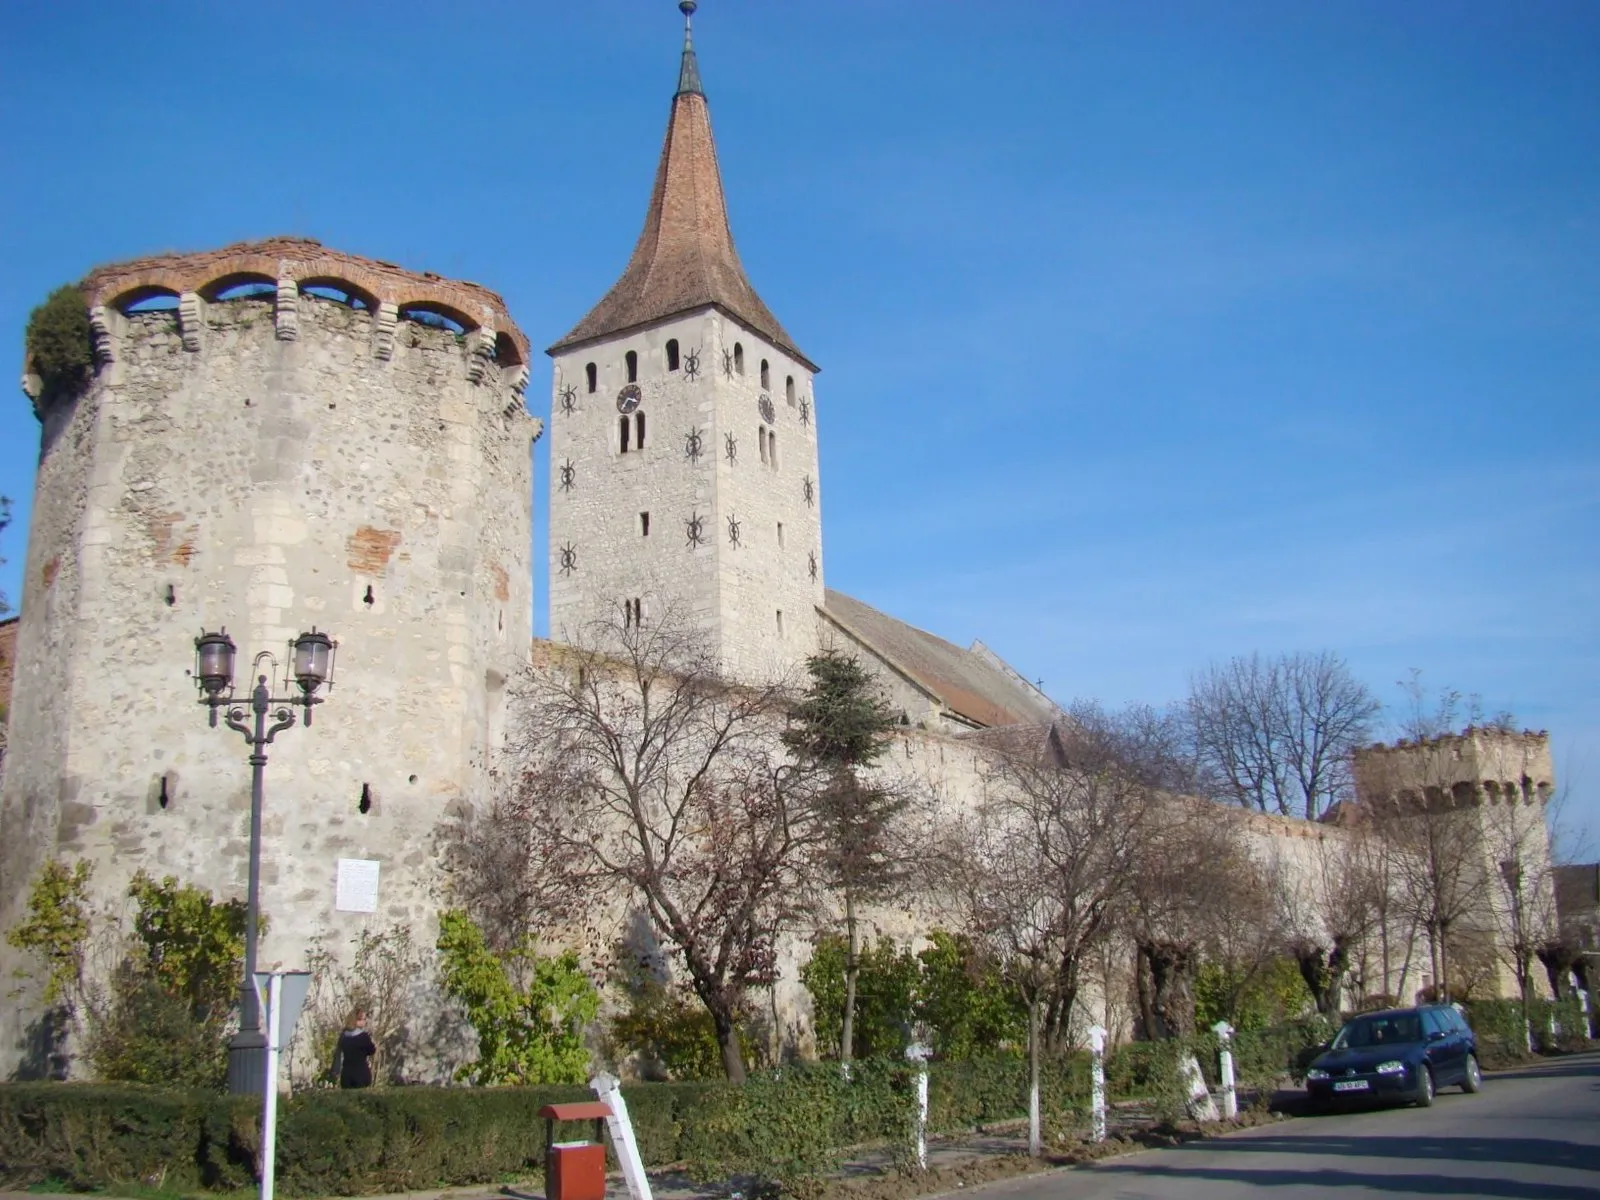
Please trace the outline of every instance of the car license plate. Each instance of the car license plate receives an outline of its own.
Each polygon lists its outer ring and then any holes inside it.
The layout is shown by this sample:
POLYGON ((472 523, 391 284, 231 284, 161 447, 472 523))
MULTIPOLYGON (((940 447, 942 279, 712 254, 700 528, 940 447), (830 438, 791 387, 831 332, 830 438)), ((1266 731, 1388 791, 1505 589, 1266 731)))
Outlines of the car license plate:
POLYGON ((1333 1086, 1335 1091, 1360 1091, 1369 1089, 1369 1083, 1365 1080, 1348 1080, 1335 1082, 1333 1086))

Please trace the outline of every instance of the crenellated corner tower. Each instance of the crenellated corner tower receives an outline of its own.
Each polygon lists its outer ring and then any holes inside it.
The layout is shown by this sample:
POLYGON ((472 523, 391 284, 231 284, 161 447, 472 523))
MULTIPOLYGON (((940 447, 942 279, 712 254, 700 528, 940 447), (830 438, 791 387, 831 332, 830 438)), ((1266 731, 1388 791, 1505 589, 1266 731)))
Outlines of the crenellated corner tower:
POLYGON ((752 288, 733 244, 712 130, 690 31, 694 0, 684 0, 685 30, 678 82, 643 230, 622 276, 583 319, 548 351, 554 361, 550 444, 550 600, 552 637, 572 642, 615 622, 677 620, 696 628, 715 646, 731 679, 762 679, 787 669, 817 648, 817 611, 824 601, 814 366, 752 288))

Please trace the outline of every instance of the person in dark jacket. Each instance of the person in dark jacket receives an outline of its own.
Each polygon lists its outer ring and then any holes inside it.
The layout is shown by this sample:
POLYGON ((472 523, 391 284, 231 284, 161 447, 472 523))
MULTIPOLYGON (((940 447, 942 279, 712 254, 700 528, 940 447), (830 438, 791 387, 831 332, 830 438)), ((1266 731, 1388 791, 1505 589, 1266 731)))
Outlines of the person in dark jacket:
POLYGON ((376 1053, 375 1043, 366 1028, 367 1016, 365 1011, 359 1008, 352 1011, 340 1036, 337 1051, 339 1066, 339 1084, 341 1088, 369 1088, 373 1081, 371 1059, 376 1053))

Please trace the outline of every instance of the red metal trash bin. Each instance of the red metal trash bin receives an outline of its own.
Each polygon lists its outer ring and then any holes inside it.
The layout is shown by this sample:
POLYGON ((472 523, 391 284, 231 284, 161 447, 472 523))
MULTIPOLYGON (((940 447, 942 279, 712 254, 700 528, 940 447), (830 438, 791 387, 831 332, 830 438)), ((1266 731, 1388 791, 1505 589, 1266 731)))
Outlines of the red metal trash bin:
POLYGON ((545 1105, 537 1114, 546 1119, 545 1183, 547 1200, 604 1200, 606 1185, 606 1154, 603 1139, 603 1123, 611 1114, 609 1106, 599 1101, 545 1105), (557 1143, 554 1139, 554 1124, 559 1121, 578 1121, 594 1120, 594 1142, 576 1141, 557 1143))

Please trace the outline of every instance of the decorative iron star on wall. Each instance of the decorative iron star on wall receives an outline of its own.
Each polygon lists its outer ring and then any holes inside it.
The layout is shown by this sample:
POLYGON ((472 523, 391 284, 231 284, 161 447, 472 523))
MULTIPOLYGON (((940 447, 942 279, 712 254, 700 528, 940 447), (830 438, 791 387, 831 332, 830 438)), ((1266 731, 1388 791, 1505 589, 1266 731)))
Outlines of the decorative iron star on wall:
POLYGON ((559 396, 560 408, 563 413, 569 415, 575 412, 577 391, 575 385, 569 384, 561 389, 559 396))
POLYGON ((725 378, 731 379, 733 375, 733 356, 729 350, 725 349, 722 352, 722 366, 725 378))
POLYGON ((685 453, 688 460, 697 464, 704 450, 703 434, 699 428, 694 428, 686 435, 685 444, 685 453))
POLYGON ((736 547, 741 546, 741 532, 740 523, 735 515, 731 514, 727 517, 728 525, 728 530, 730 543, 736 547))
POLYGON ((803 498, 808 507, 813 506, 815 501, 815 484, 811 477, 808 475, 804 477, 802 485, 802 492, 803 498))
POLYGON ((576 571, 578 559, 576 547, 569 542, 562 545, 559 554, 559 570, 562 575, 570 575, 576 571))
POLYGON ((704 518, 695 513, 686 522, 686 530, 688 546, 692 549, 704 545, 706 541, 704 525, 704 518))
POLYGON ((731 464, 736 463, 737 453, 737 442, 735 436, 730 432, 725 435, 725 458, 731 464))
POLYGON ((815 551, 811 551, 808 556, 808 566, 810 579, 814 581, 818 578, 819 572, 819 565, 817 555, 815 551))
POLYGON ((696 380, 700 371, 699 361, 700 357, 700 347, 685 354, 683 362, 683 370, 686 378, 692 382, 696 380))
POLYGON ((571 491, 575 481, 575 467, 570 459, 564 461, 559 468, 559 485, 562 491, 571 491))
POLYGON ((800 400, 799 411, 799 415, 802 425, 808 426, 810 422, 811 404, 809 398, 804 397, 800 400))

